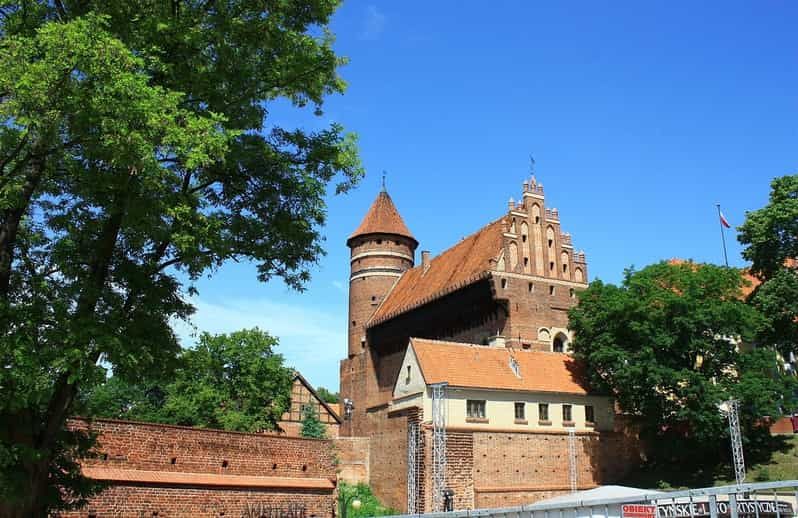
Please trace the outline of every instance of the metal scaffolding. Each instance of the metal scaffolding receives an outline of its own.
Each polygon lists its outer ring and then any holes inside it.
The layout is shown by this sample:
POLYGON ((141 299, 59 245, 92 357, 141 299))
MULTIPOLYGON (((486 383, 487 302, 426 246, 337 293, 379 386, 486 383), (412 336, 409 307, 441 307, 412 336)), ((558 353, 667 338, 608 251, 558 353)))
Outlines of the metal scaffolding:
POLYGON ((419 480, 418 474, 419 468, 419 428, 418 423, 408 423, 407 469, 407 499, 408 505, 407 514, 419 514, 418 506, 419 480))
POLYGON ((446 447, 446 392, 447 382, 431 384, 432 394, 432 420, 433 424, 432 465, 432 480, 433 484, 432 507, 433 512, 440 512, 444 510, 444 503, 445 475, 447 466, 446 447))
POLYGON ((577 492, 578 487, 577 468, 577 456, 576 437, 575 430, 572 428, 568 430, 568 442, 569 464, 569 479, 571 491, 573 493, 577 492))
POLYGON ((739 420, 739 401, 731 399, 722 404, 722 408, 728 420, 732 453, 736 482, 738 486, 744 482, 746 474, 739 420))

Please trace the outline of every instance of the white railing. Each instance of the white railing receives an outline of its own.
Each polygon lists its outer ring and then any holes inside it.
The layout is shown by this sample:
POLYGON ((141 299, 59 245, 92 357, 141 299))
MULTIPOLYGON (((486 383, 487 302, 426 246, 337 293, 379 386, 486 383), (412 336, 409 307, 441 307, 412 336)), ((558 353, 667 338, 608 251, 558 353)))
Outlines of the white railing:
MULTIPOLYGON (((573 500, 503 508, 468 510, 424 514, 424 518, 462 518, 479 517, 502 518, 644 518, 648 517, 661 518, 795 518, 798 505, 798 479, 778 482, 756 483, 677 491, 658 491, 644 492, 636 495, 610 498, 589 498, 579 499, 578 493, 573 500)), ((422 515, 397 515, 387 518, 410 518, 422 515)))

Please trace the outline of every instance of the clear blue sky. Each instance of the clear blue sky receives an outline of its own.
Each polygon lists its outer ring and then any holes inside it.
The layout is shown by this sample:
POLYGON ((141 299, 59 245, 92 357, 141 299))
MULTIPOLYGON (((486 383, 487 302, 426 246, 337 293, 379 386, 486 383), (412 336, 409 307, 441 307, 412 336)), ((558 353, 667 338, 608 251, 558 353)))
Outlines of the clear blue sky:
MULTIPOLYGON (((354 193, 329 199, 329 221, 324 231, 328 251, 304 294, 291 293, 280 281, 259 285, 251 265, 227 265, 213 278, 200 281, 195 328, 221 333, 256 325, 281 338, 280 352, 314 384, 338 389, 338 362, 346 352, 348 253, 345 242, 378 192, 382 169, 388 170, 388 190, 421 247, 436 254, 503 213, 510 195, 518 199, 531 152, 537 163, 537 178, 545 185, 548 206, 560 208, 562 227, 587 254, 591 277, 617 283, 625 266, 642 266, 673 256, 720 263, 722 254, 715 203, 719 201, 732 225, 740 225, 746 212, 764 205, 772 177, 798 172, 798 2, 700 2, 498 2, 434 1, 371 2, 346 1, 332 23, 338 52, 352 60, 340 73, 350 84, 347 94, 327 101, 324 115, 318 122, 278 105, 271 113, 278 123, 308 127, 335 121, 360 135, 360 148, 368 176, 354 193)), ((730 263, 743 266, 734 233, 728 232, 730 263)), ((193 342, 181 326, 186 346, 193 342)))

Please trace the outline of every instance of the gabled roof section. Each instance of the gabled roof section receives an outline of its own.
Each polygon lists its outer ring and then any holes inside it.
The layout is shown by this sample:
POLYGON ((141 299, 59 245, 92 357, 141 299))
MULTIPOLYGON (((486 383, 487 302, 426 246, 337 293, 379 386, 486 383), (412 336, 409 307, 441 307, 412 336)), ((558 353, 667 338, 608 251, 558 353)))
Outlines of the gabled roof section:
POLYGON ((416 338, 411 338, 410 343, 414 350, 426 383, 431 384, 445 382, 454 387, 588 395, 588 390, 585 380, 585 368, 583 364, 565 353, 530 351, 515 351, 502 347, 493 347, 416 338), (510 359, 514 359, 518 369, 518 375, 514 374, 510 359))
POLYGON ((348 239, 347 244, 354 238, 360 236, 370 234, 391 234, 405 237, 417 242, 407 227, 387 191, 383 190, 379 194, 373 203, 362 221, 358 227, 348 239))
POLYGON ((309 382, 303 377, 299 371, 294 371, 294 380, 298 380, 311 394, 321 406, 323 406, 339 425, 343 422, 337 410, 340 407, 335 403, 335 410, 332 405, 325 402, 318 394, 309 382))
POLYGON ((485 277, 492 268, 491 261, 497 258, 502 248, 503 238, 504 216, 469 236, 431 260, 427 269, 423 264, 407 271, 399 279, 367 324, 370 327, 431 301, 485 277))

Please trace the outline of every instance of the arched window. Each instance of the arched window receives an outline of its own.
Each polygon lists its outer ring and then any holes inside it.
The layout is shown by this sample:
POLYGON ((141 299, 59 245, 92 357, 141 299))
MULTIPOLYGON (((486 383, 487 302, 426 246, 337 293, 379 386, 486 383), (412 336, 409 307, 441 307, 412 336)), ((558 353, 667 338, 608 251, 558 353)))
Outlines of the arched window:
POLYGON ((509 243, 509 259, 510 271, 514 271, 518 263, 518 246, 514 241, 509 243))
POLYGON ((547 241, 549 250, 553 247, 554 243, 554 232, 553 227, 549 226, 546 231, 547 235, 547 241))
POLYGON ((563 273, 566 278, 569 271, 569 256, 567 252, 563 251, 561 254, 562 273, 563 273))
POLYGON ((530 255, 530 244, 528 240, 529 227, 526 221, 523 221, 520 226, 520 229, 522 238, 522 242, 524 261, 524 269, 525 273, 530 273, 529 259, 530 255))
POLYGON ((562 333, 558 333, 555 337, 552 344, 552 348, 553 352, 558 352, 562 353, 566 352, 568 341, 567 337, 562 333))
POLYGON ((546 328, 540 328, 538 332, 538 340, 540 341, 549 342, 551 338, 550 331, 546 328))
POLYGON ((579 282, 583 282, 583 274, 582 269, 577 267, 574 271, 574 277, 575 281, 579 282))
POLYGON ((540 215, 541 217, 540 207, 536 204, 535 203, 532 207, 532 214, 535 225, 540 223, 540 215))

